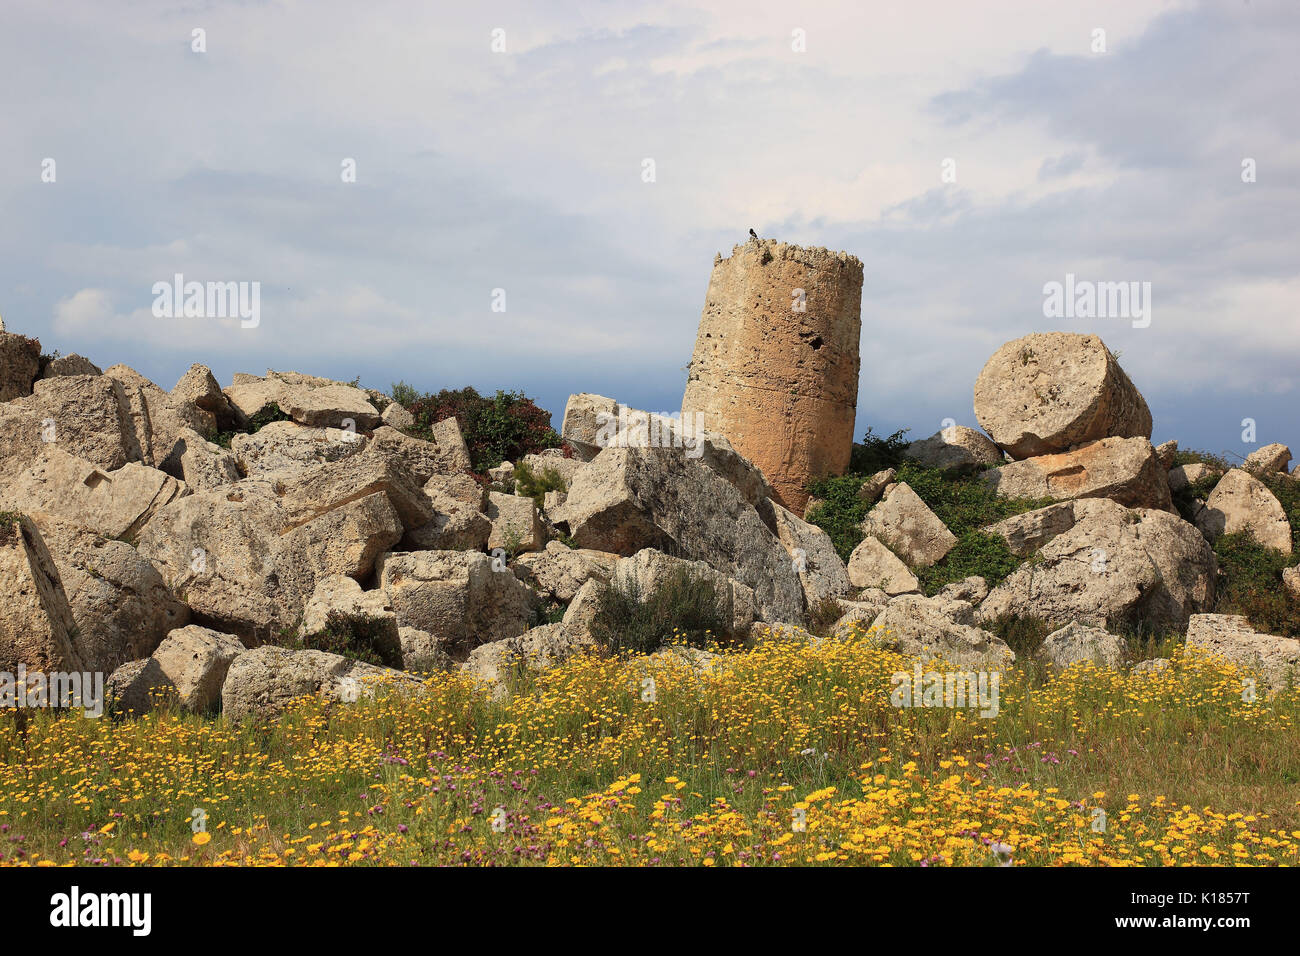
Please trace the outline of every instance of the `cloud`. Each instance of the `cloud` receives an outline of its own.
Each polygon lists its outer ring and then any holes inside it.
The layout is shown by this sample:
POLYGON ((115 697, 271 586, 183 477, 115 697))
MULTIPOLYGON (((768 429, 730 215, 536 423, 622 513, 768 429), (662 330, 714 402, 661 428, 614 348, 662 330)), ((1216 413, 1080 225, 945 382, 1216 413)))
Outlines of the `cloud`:
POLYGON ((73 295, 56 303, 54 309, 54 331, 60 335, 88 337, 106 325, 110 326, 115 322, 110 295, 103 289, 88 288, 80 290, 73 295))
POLYGON ((1277 0, 1238 5, 1144 0, 1069 6, 1019 0, 981 7, 930 0, 883 9, 845 2, 796 9, 783 2, 617 3, 593 11, 511 3, 438 10, 379 2, 363 10, 334 0, 198 8, 159 0, 126 18, 87 0, 61 5, 58 18, 34 0, 7 4, 0 54, 23 97, 6 102, 6 147, 0 158, 0 286, 8 328, 46 336, 101 363, 126 362, 166 384, 199 360, 219 374, 291 367, 384 386, 400 378, 424 387, 524 388, 558 413, 569 391, 599 390, 644 407, 673 408, 678 402, 713 259, 747 232, 850 251, 866 263, 858 429, 935 431, 946 416, 970 425, 973 378, 1002 341, 1049 327, 1098 333, 1116 350, 1156 411, 1157 431, 1217 449, 1239 440, 1234 423, 1253 410, 1264 438, 1300 442, 1290 411, 1300 350, 1296 311, 1300 152, 1294 62, 1300 14, 1277 0), (199 281, 261 281, 263 324, 256 330, 152 319, 149 288, 179 272, 199 281), (1070 273, 1102 281, 1151 281, 1156 310, 1149 330, 1110 320, 1051 321, 1042 316, 1042 285, 1070 273), (39 161, 58 158, 58 183, 39 182, 39 161), (207 29, 208 53, 189 51, 192 27, 207 29), (490 52, 491 29, 506 29, 508 54, 490 52), (1244 157, 1257 161, 1258 181, 1241 182, 1244 157), (357 182, 341 181, 343 159, 356 159, 357 182), (1095 28, 1106 29, 1107 52, 1090 51, 1095 28), (495 288, 507 290, 507 312, 490 309, 495 288), (656 181, 641 180, 643 159, 655 159, 656 181), (792 30, 804 30, 806 53, 791 49, 792 30), (953 159, 956 181, 941 179, 944 160, 953 159))

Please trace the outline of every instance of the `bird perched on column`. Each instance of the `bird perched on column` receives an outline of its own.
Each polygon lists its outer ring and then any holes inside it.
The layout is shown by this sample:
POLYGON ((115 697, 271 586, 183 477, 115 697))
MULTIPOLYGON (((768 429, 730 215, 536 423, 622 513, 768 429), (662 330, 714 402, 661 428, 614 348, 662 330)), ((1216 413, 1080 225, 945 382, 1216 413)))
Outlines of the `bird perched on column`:
POLYGON ((751 238, 756 240, 759 238, 753 228, 749 228, 749 234, 751 238))

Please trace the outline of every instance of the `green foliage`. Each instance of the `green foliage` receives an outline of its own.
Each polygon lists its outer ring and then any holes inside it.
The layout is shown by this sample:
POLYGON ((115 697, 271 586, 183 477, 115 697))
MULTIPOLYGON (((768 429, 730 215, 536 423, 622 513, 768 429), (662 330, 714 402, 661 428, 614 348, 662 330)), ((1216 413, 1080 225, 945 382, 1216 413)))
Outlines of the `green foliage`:
POLYGON ((447 418, 455 416, 470 454, 472 469, 480 475, 507 460, 517 461, 525 455, 561 446, 560 438, 550 425, 550 416, 521 392, 498 390, 493 397, 481 396, 472 386, 457 390, 445 389, 437 393, 414 397, 414 389, 402 393, 412 401, 403 403, 415 418, 415 424, 406 431, 415 437, 431 440, 433 425, 447 418))
POLYGON ((1224 456, 1192 449, 1180 449, 1175 453, 1173 467, 1197 463, 1206 464, 1225 472, 1235 466, 1224 456))
POLYGON ((290 416, 282 410, 278 404, 272 402, 248 418, 245 431, 249 434, 253 434, 270 424, 275 422, 292 420, 290 416))
POLYGON ((1201 502, 1203 502, 1221 479, 1222 475, 1218 473, 1211 473, 1176 490, 1171 490, 1171 500, 1181 517, 1188 522, 1194 522, 1195 513, 1202 507, 1201 502))
POLYGON ((843 614, 839 603, 834 597, 825 596, 808 608, 808 629, 810 633, 823 637, 829 636, 832 627, 843 614))
POLYGON ((506 554, 506 559, 511 560, 523 552, 524 536, 521 530, 513 525, 507 525, 502 532, 502 549, 506 554))
POLYGON ((1192 449, 1180 450, 1174 456, 1174 467, 1192 464, 1206 464, 1214 470, 1208 475, 1180 489, 1171 492, 1172 501, 1176 509, 1185 520, 1191 522, 1199 508, 1198 499, 1204 500, 1213 489, 1224 473, 1235 466, 1223 456, 1192 449))
POLYGON ((643 595, 635 580, 603 583, 596 596, 596 611, 589 630, 597 642, 614 653, 651 653, 667 643, 704 647, 723 638, 730 625, 723 602, 712 582, 682 569, 668 575, 652 593, 643 595))
POLYGON ((1293 553, 1300 554, 1300 482, 1286 475, 1275 474, 1260 476, 1260 480, 1270 489, 1281 505, 1289 521, 1292 531, 1293 553))
POLYGON ((897 468, 904 460, 903 451, 909 443, 904 436, 909 429, 901 429, 885 438, 873 435, 869 426, 861 444, 854 444, 851 454, 849 472, 862 474, 868 477, 878 472, 892 467, 897 468))
POLYGON ((236 434, 254 434, 273 422, 284 421, 290 421, 291 417, 281 409, 277 403, 271 403, 248 418, 243 426, 229 431, 217 431, 207 434, 207 440, 229 450, 233 439, 236 434))
POLYGON ((1015 654, 1019 663, 1031 660, 1047 636, 1058 628, 1048 620, 1035 616, 1002 615, 989 622, 984 623, 980 626, 1005 641, 1015 654))
POLYGON ((385 632, 385 621, 383 617, 360 614, 351 616, 335 609, 327 614, 325 627, 318 631, 290 641, 289 646, 297 650, 312 649, 340 655, 350 659, 379 666, 400 666, 400 661, 396 662, 387 659, 381 646, 380 636, 385 632))
POLYGON ((1221 535, 1214 547, 1221 571, 1215 611, 1219 613, 1244 614, 1258 631, 1280 636, 1300 636, 1300 607, 1281 584, 1281 572, 1295 563, 1294 556, 1263 546, 1248 531, 1221 535))
POLYGON ((533 627, 561 623, 567 610, 566 606, 558 601, 552 600, 545 604, 535 609, 533 613, 533 627))
POLYGON ((944 524, 959 538, 997 521, 1051 504, 1053 499, 1010 498, 999 496, 991 485, 982 480, 979 474, 962 475, 952 471, 922 467, 913 462, 905 462, 898 470, 898 481, 907 483, 944 524))
POLYGON ((1001 535, 989 534, 976 530, 969 530, 960 536, 955 546, 941 561, 930 567, 917 570, 916 574, 925 594, 931 596, 948 584, 961 581, 970 576, 982 576, 990 587, 996 586, 1022 563, 1012 553, 1001 535))
POLYGON ((391 385, 390 395, 393 400, 407 409, 422 397, 421 393, 414 387, 404 381, 400 381, 391 385))
POLYGON ((810 489, 812 496, 822 501, 809 512, 808 521, 819 527, 827 533, 841 559, 847 563, 853 550, 862 539, 863 535, 860 525, 869 508, 857 495, 867 476, 861 473, 851 473, 843 476, 823 478, 811 484, 810 489))
POLYGON ((891 467, 897 469, 897 480, 907 484, 960 540, 951 554, 938 564, 922 572, 922 580, 929 594, 946 584, 971 575, 984 576, 992 585, 1003 579, 1017 564, 1002 541, 979 532, 984 526, 1051 503, 1051 499, 1015 499, 1002 497, 977 474, 963 474, 954 470, 926 468, 904 457, 903 429, 886 438, 875 438, 869 429, 862 444, 854 448, 853 471, 843 476, 825 478, 811 484, 810 493, 822 502, 811 511, 807 520, 826 531, 840 556, 846 562, 863 537, 860 524, 870 510, 857 495, 864 481, 878 471, 891 467))
POLYGON ((539 475, 526 463, 521 461, 515 465, 513 476, 515 494, 531 498, 539 509, 543 506, 545 494, 550 491, 564 491, 567 486, 559 471, 552 467, 544 467, 539 475))
MULTIPOLYGON (((1232 613, 1245 615, 1256 630, 1279 636, 1300 636, 1300 604, 1282 586, 1281 571, 1296 564, 1296 558, 1262 545, 1248 532, 1221 535, 1213 546, 1220 566, 1215 608, 1216 613, 1232 613)), ((1300 553, 1300 483, 1284 475, 1259 475, 1259 479, 1277 498, 1291 525, 1294 553, 1300 553)), ((1197 511, 1221 478, 1221 474, 1211 474, 1172 493, 1173 502, 1183 518, 1191 522, 1197 511)), ((1203 463, 1225 472, 1235 466, 1224 457, 1191 450, 1178 452, 1177 464, 1203 463)))

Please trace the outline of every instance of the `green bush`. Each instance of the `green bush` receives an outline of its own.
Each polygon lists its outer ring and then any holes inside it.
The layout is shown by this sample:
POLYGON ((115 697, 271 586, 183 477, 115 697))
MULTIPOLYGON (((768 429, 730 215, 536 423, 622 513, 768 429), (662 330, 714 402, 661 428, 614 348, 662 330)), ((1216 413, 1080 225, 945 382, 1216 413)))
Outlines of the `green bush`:
POLYGON ((1059 628, 1046 619, 1035 616, 1002 615, 980 626, 1005 641, 1015 654, 1018 662, 1031 660, 1048 635, 1059 628))
POLYGON ((1285 475, 1275 474, 1261 477, 1261 481, 1270 489, 1281 505, 1289 521, 1292 531, 1293 553, 1300 554, 1300 481, 1285 475))
POLYGON ((414 387, 404 381, 400 381, 391 385, 390 392, 391 399, 409 410, 410 406, 422 397, 421 393, 414 387))
POLYGON ((946 557, 933 566, 916 571, 924 592, 931 596, 945 585, 974 575, 985 578, 990 587, 1001 583, 1021 562, 1011 553, 1003 537, 982 532, 983 528, 1006 518, 1049 505, 1052 499, 1027 499, 1002 497, 976 473, 963 475, 952 471, 921 467, 914 462, 904 462, 898 471, 898 481, 905 481, 959 540, 946 557))
POLYGON ((1295 563, 1295 557, 1261 545, 1248 531, 1221 535, 1214 547, 1221 571, 1215 610, 1219 613, 1243 614, 1261 632, 1287 637, 1300 635, 1300 607, 1281 584, 1281 572, 1295 563))
POLYGON ((1174 467, 1191 464, 1205 464, 1218 471, 1171 493, 1172 501, 1180 516, 1191 523, 1199 507, 1196 503, 1197 499, 1205 499, 1226 471, 1234 467, 1224 456, 1209 453, 1192 449, 1178 451, 1175 455, 1174 467))
POLYGON ((861 541, 863 537, 860 525, 869 509, 858 496, 858 491, 868 476, 860 473, 851 473, 843 476, 825 478, 811 483, 810 490, 812 496, 822 500, 808 514, 809 522, 819 527, 827 533, 841 559, 847 563, 853 550, 861 541))
POLYGON ((298 650, 317 650, 340 655, 350 659, 378 666, 401 666, 401 661, 393 661, 386 655, 379 639, 385 628, 385 621, 382 617, 366 615, 348 615, 335 609, 327 614, 325 627, 317 632, 291 639, 290 646, 298 650))
POLYGON ((838 554, 846 562, 862 539, 861 522, 870 509, 857 496, 863 482, 877 471, 891 467, 897 469, 897 480, 907 484, 960 540, 951 553, 935 566, 922 571, 919 578, 929 595, 948 583, 973 575, 985 577, 991 585, 999 582, 1019 564, 1000 537, 985 535, 979 529, 1008 517, 1051 504, 1051 499, 1015 499, 1002 497, 977 474, 924 467, 904 456, 903 429, 884 439, 872 436, 870 428, 863 441, 854 451, 855 470, 843 476, 824 478, 811 484, 809 491, 822 502, 809 513, 808 520, 828 533, 838 554))
POLYGON ((400 389, 410 402, 401 402, 415 418, 415 424, 405 431, 415 437, 431 440, 433 425, 447 418, 455 416, 470 454, 472 470, 481 474, 507 460, 516 462, 525 455, 561 446, 560 437, 551 426, 549 414, 520 392, 498 390, 493 397, 481 396, 472 386, 457 390, 445 389, 437 393, 415 397, 415 391, 407 386, 400 389))
POLYGON ((291 417, 281 409, 277 403, 271 403, 249 417, 243 427, 225 431, 216 431, 209 434, 206 439, 223 448, 230 449, 233 438, 237 434, 254 434, 273 422, 284 421, 290 421, 291 417))
POLYGON ((1171 500, 1181 517, 1188 522, 1193 522, 1196 512, 1200 509, 1201 503, 1209 496, 1223 475, 1213 473, 1176 490, 1171 490, 1171 500))
POLYGON ((853 445, 849 468, 850 473, 857 473, 869 476, 892 467, 897 468, 904 460, 903 451, 909 443, 904 436, 910 429, 901 429, 884 439, 873 434, 869 426, 862 443, 853 445))
POLYGON ((832 626, 843 616, 840 604, 835 598, 826 596, 811 605, 808 609, 808 625, 807 630, 812 634, 823 637, 830 636, 832 626))
POLYGON ((598 643, 615 653, 648 654, 669 643, 703 647, 727 637, 730 624, 725 612, 725 605, 711 581, 681 569, 668 575, 652 593, 643 595, 635 581, 603 583, 596 596, 596 609, 590 628, 591 633, 598 643))
POLYGON ((1009 498, 1001 496, 978 474, 960 474, 953 471, 922 467, 914 462, 905 462, 898 470, 898 481, 907 483, 944 524, 958 537, 1009 517, 1049 505, 1054 499, 1009 498))
POLYGON ((531 498, 539 509, 543 506, 545 494, 550 491, 564 491, 566 487, 564 479, 556 468, 544 467, 539 475, 526 463, 522 461, 516 464, 513 474, 514 488, 513 493, 531 498))
POLYGON ((1225 472, 1235 466, 1224 456, 1193 449, 1180 450, 1175 453, 1173 466, 1178 466, 1197 463, 1206 464, 1225 472))
POLYGON ((990 587, 996 586, 1021 564, 1021 560, 1012 553, 1002 536, 969 529, 960 536, 955 546, 941 561, 930 567, 916 570, 924 594, 932 596, 948 584, 961 581, 970 576, 982 576, 990 587))
POLYGON ((290 415, 283 411, 277 403, 270 403, 252 416, 248 418, 245 430, 247 434, 253 434, 270 424, 281 421, 291 421, 290 415))
MULTIPOLYGON (((1288 555, 1262 545, 1248 532, 1221 535, 1214 545, 1220 571, 1214 612, 1245 615, 1257 631, 1288 637, 1300 635, 1300 604, 1282 586, 1281 571, 1296 564, 1295 553, 1300 553, 1300 483, 1284 475, 1258 476, 1279 501, 1291 525, 1294 554, 1288 555)), ((1191 522, 1201 501, 1207 498, 1221 478, 1221 474, 1212 474, 1172 493, 1173 502, 1183 518, 1191 522)), ((1235 466, 1223 456, 1190 450, 1178 452, 1177 464, 1204 463, 1225 472, 1235 466)))

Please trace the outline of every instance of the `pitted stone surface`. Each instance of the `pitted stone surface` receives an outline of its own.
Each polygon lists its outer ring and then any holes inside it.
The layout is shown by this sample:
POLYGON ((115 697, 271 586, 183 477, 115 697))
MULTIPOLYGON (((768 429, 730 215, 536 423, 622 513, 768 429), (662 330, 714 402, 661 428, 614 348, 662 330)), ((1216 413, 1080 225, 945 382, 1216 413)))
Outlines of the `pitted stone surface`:
POLYGON ((790 245, 772 240, 753 240, 734 248, 730 258, 715 260, 683 400, 683 414, 704 413, 704 429, 724 434, 738 452, 758 466, 774 487, 776 501, 798 514, 803 512, 809 479, 844 471, 849 463, 858 390, 862 262, 847 253, 790 245))

